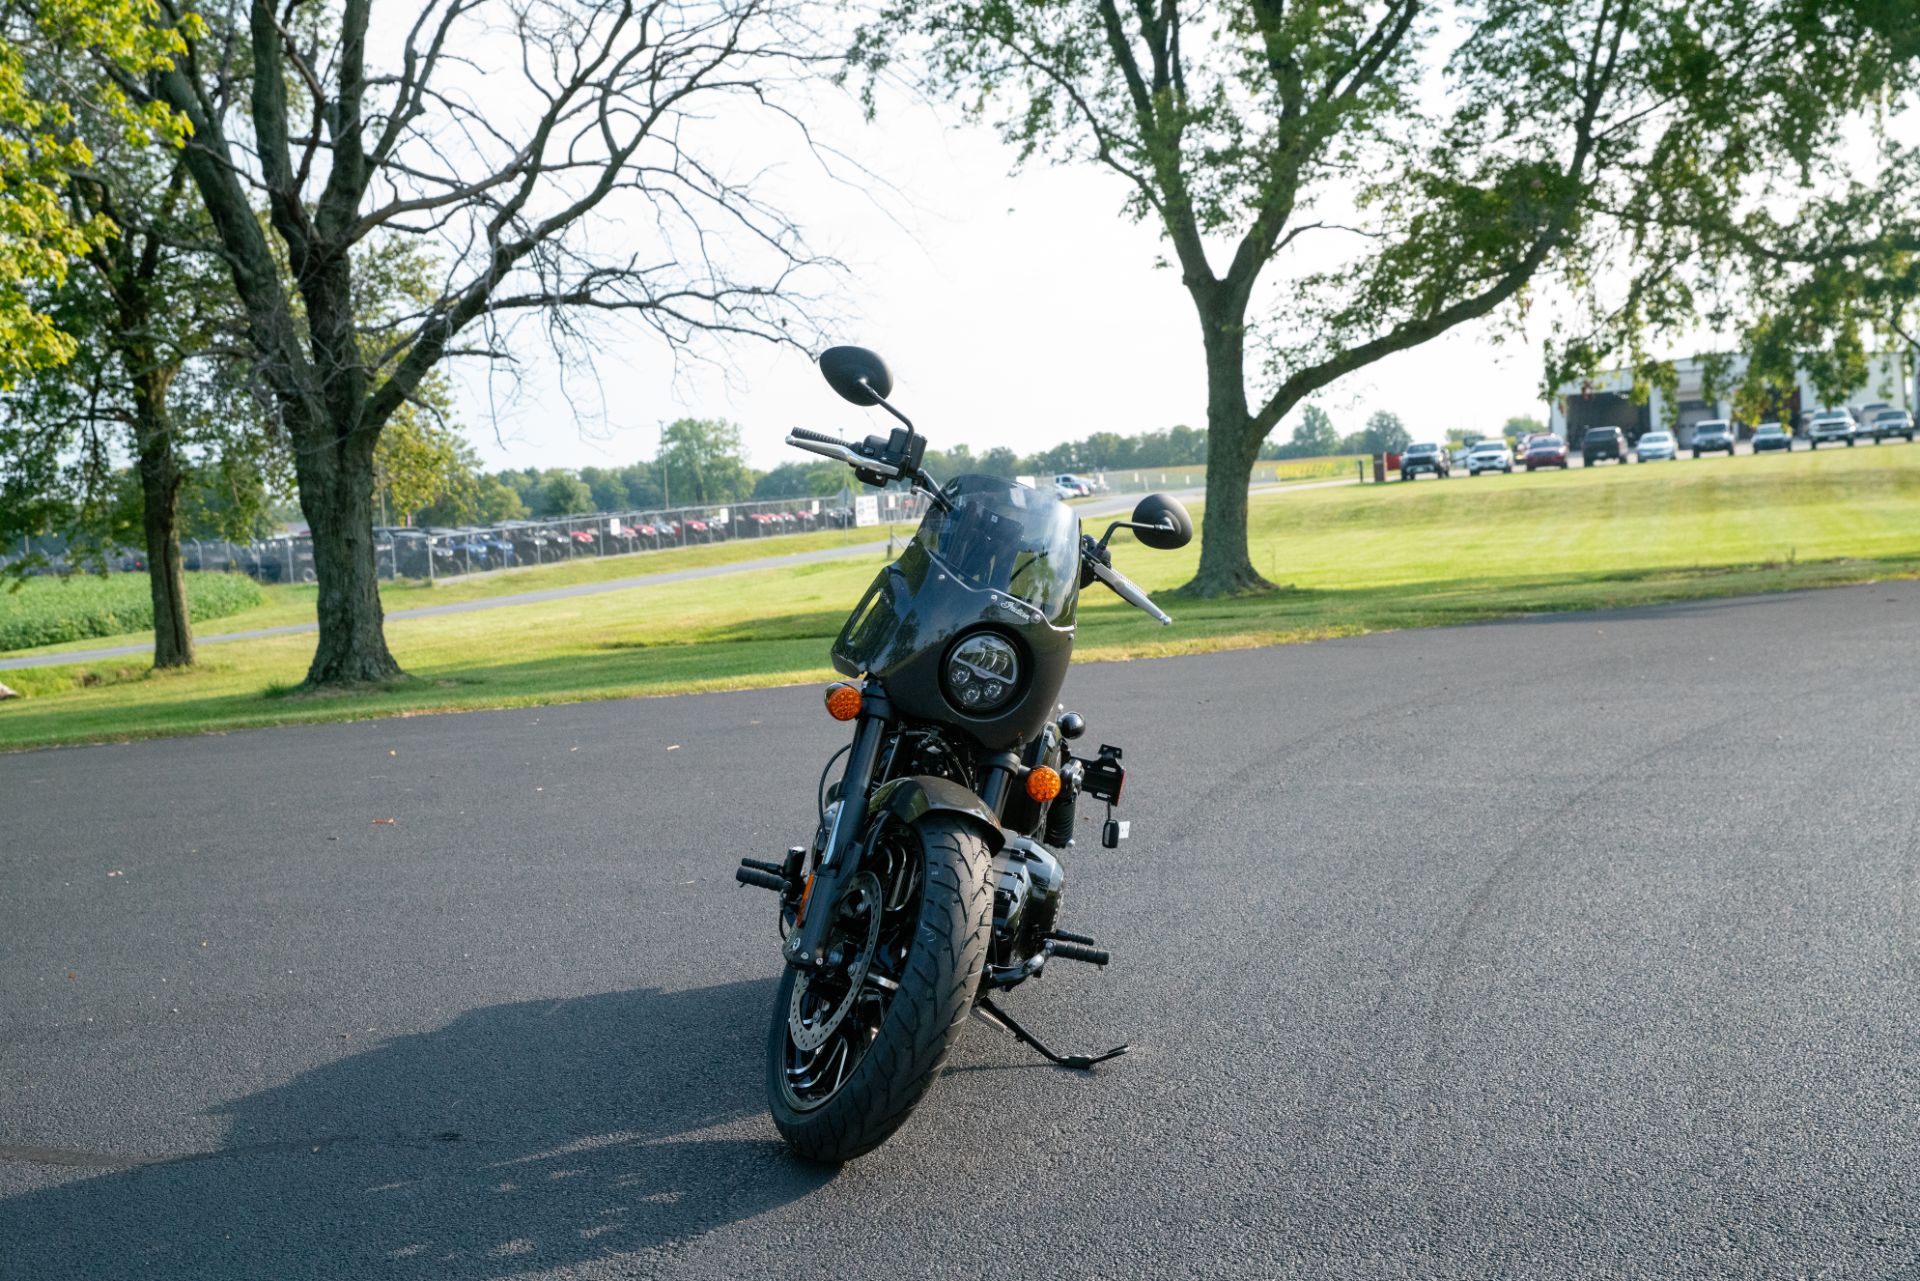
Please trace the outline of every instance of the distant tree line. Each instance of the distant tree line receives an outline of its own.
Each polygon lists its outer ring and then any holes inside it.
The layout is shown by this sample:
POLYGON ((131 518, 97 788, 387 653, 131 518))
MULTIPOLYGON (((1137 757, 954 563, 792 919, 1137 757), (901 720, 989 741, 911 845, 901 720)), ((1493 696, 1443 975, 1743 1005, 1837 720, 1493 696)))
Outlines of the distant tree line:
MULTIPOLYGON (((721 503, 832 496, 849 485, 849 473, 839 462, 794 460, 761 472, 747 464, 739 426, 722 420, 682 419, 665 428, 662 451, 653 460, 617 466, 509 469, 483 475, 464 443, 439 480, 439 489, 429 501, 394 505, 395 520, 437 525, 484 523, 520 518, 553 518, 599 511, 643 510, 721 503)), ((1206 432, 1179 425, 1130 435, 1105 430, 1024 455, 1002 445, 975 454, 968 445, 928 450, 924 462, 930 473, 943 480, 961 474, 1049 476, 1063 472, 1144 470, 1205 465, 1208 449, 1206 432)), ((1260 457, 1272 460, 1403 451, 1412 438, 1404 423, 1391 411, 1374 412, 1361 430, 1341 435, 1319 405, 1308 405, 1289 440, 1267 442, 1260 457)))
MULTIPOLYGON (((726 420, 686 418, 667 425, 657 457, 620 466, 528 467, 487 472, 457 425, 445 414, 398 416, 383 434, 375 455, 376 524, 432 526, 493 525, 512 520, 835 495, 849 484, 849 473, 839 462, 795 460, 761 472, 746 461, 740 427, 726 420)), ((291 497, 290 464, 272 448, 256 443, 248 453, 222 455, 183 472, 179 502, 180 535, 191 540, 264 538, 301 515, 291 497)), ((924 464, 940 480, 963 474, 1050 476, 1061 472, 1145 470, 1205 465, 1208 439, 1201 430, 1177 426, 1128 436, 1106 430, 1023 456, 1002 445, 975 454, 968 445, 928 450, 924 464)), ((1267 441, 1260 453, 1265 460, 1402 452, 1413 438, 1396 414, 1374 412, 1361 430, 1341 435, 1319 405, 1308 405, 1288 441, 1267 441)), ((143 491, 135 468, 119 468, 90 500, 97 508, 86 526, 110 543, 138 544, 143 520, 143 491)), ((1491 433, 1513 436, 1544 429, 1536 419, 1515 417, 1497 433, 1455 427, 1445 434, 1449 444, 1469 444, 1491 433)), ((78 515, 46 520, 48 528, 80 525, 78 515)))

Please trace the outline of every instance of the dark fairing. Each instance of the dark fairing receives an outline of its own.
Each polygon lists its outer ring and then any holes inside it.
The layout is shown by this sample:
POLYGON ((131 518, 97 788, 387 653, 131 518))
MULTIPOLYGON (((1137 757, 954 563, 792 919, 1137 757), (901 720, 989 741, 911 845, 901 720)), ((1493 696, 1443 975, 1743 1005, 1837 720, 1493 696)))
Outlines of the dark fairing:
POLYGON ((857 606, 833 648, 835 668, 850 676, 870 674, 881 679, 897 709, 910 718, 946 721, 961 727, 988 749, 1019 747, 1035 737, 1051 717, 1070 657, 1080 567, 1079 524, 1073 510, 1050 494, 995 478, 965 475, 944 488, 954 510, 931 510, 901 558, 881 572, 857 606), (1007 709, 987 717, 969 715, 945 698, 940 669, 951 646, 963 636, 984 629, 1011 639, 1022 657, 1022 685, 1007 709))

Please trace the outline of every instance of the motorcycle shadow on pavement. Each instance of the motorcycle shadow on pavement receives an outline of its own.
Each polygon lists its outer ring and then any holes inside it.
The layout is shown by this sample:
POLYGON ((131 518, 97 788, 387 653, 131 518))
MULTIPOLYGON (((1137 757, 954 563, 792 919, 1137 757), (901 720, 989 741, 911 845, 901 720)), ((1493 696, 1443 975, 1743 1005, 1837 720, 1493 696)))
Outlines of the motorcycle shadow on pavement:
POLYGON ((435 1031, 397 1037, 221 1107, 231 1126, 224 1148, 120 1169, 0 1201, 0 1272, 37 1281, 258 1277, 507 1277, 619 1256, 663 1257, 699 1235, 783 1205, 825 1184, 832 1172, 792 1160, 766 1120, 760 1057, 773 980, 757 980, 672 993, 638 990, 474 1009, 435 1031))

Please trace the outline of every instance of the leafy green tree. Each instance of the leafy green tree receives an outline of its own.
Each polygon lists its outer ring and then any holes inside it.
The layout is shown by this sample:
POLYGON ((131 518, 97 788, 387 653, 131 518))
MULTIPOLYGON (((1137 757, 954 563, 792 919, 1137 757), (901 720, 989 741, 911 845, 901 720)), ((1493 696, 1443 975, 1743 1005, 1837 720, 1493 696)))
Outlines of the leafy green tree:
POLYGON ((1002 446, 989 449, 973 462, 974 470, 980 474, 1008 478, 1022 473, 1017 456, 1010 448, 1002 446))
POLYGON ((664 495, 661 486, 662 476, 658 467, 648 464, 635 463, 622 468, 619 473, 625 490, 625 506, 630 509, 658 508, 664 505, 664 495))
POLYGON ((97 60, 125 77, 168 69, 200 28, 197 17, 170 21, 155 0, 40 0, 0 9, 0 390, 11 388, 21 373, 63 365, 76 354, 80 340, 60 327, 45 308, 46 296, 63 288, 74 260, 107 247, 120 229, 104 210, 67 199, 73 176, 86 173, 103 138, 115 138, 128 145, 179 144, 185 137, 185 119, 157 103, 136 107, 119 88, 87 70, 72 76, 73 65, 97 60))
POLYGON ((562 470, 554 470, 547 473, 538 490, 539 501, 535 509, 538 514, 551 517, 587 513, 596 510, 591 490, 576 476, 562 470))
POLYGON ((1402 453, 1411 441, 1410 434, 1398 416, 1388 411, 1382 410, 1371 414, 1360 436, 1361 452, 1372 454, 1402 453))
POLYGON ((624 510, 631 505, 626 480, 619 470, 614 469, 592 466, 579 469, 579 479, 589 488, 595 511, 612 512, 624 510))
POLYGON ((794 120, 769 101, 800 67, 788 0, 718 0, 712 5, 635 9, 580 0, 505 6, 429 0, 388 31, 397 47, 384 64, 369 54, 372 0, 345 0, 318 22, 308 7, 259 3, 214 9, 174 65, 150 77, 117 76, 122 89, 187 117, 194 141, 183 153, 245 314, 251 355, 289 436, 318 575, 317 640, 306 687, 386 681, 402 674, 386 643, 372 541, 375 451, 382 432, 448 358, 503 359, 514 316, 541 312, 571 342, 585 316, 632 317, 673 346, 709 335, 811 344, 804 281, 823 264, 807 252, 797 227, 746 180, 729 177, 712 158, 689 151, 710 132, 695 122, 725 110, 784 125, 794 120), (382 240, 429 231, 445 252, 424 299, 369 326, 354 304, 357 284, 382 240), (521 55, 496 60, 483 100, 459 85, 471 66, 466 49, 515 45, 521 55), (601 234, 602 221, 631 199, 651 244, 601 234), (752 247, 735 252, 705 232, 722 220, 752 247))
POLYGON ((471 452, 457 432, 435 418, 418 412, 397 413, 381 436, 374 455, 374 482, 379 503, 386 520, 409 525, 420 510, 472 488, 474 481, 471 452))
MULTIPOLYGON (((835 494, 848 483, 848 473, 844 465, 828 462, 817 464, 790 461, 762 475, 756 480, 751 496, 755 499, 773 499, 807 497, 823 497, 835 494)), ((940 459, 922 462, 936 478, 943 481, 958 473, 946 466, 935 469, 940 459)))
POLYGON ((1319 405, 1308 403, 1302 411, 1300 421, 1293 431, 1292 440, 1302 451, 1301 456, 1310 457, 1331 455, 1336 452, 1339 442, 1339 438, 1330 417, 1319 405))
POLYGON ((475 523, 492 524, 523 519, 528 516, 528 509, 516 492, 495 478, 487 477, 477 481, 471 520, 475 523))
POLYGON ((1854 25, 1828 21, 1839 0, 1696 0, 1682 7, 1607 0, 1479 0, 1446 22, 1423 0, 1291 4, 1278 0, 886 0, 858 37, 853 58, 876 76, 906 68, 942 99, 962 101, 996 122, 1021 158, 1105 165, 1129 186, 1128 212, 1157 226, 1196 312, 1205 360, 1210 449, 1200 565, 1189 589, 1208 595, 1267 589, 1247 555, 1247 483, 1262 440, 1294 407, 1340 378, 1481 317, 1518 314, 1542 273, 1579 285, 1611 266, 1631 270, 1643 301, 1662 290, 1672 256, 1643 252, 1642 220, 1670 226, 1690 217, 1684 201, 1703 186, 1732 191, 1836 149, 1837 126, 1886 83, 1856 73, 1884 56, 1854 25))
POLYGON ((1870 346, 1913 350, 1920 326, 1920 151, 1913 132, 1915 93, 1920 90, 1920 26, 1902 0, 1799 0, 1757 7, 1751 39, 1775 55, 1758 66, 1743 65, 1747 105, 1707 149, 1675 140, 1641 189, 1623 193, 1617 209, 1627 248, 1645 267, 1625 286, 1598 275, 1583 281, 1567 314, 1586 323, 1555 323, 1545 382, 1550 387, 1579 380, 1609 366, 1629 369, 1640 403, 1658 389, 1673 403, 1677 380, 1672 362, 1651 353, 1703 330, 1733 338, 1750 358, 1744 376, 1734 384, 1719 352, 1706 357, 1710 396, 1734 401, 1736 414, 1750 423, 1779 413, 1804 373, 1821 401, 1836 402, 1864 383, 1870 346), (1742 145, 1782 151, 1792 163, 1769 166, 1730 151, 1742 145))
POLYGON ((753 493, 752 473, 746 463, 739 426, 724 420, 683 418, 665 426, 660 459, 666 470, 666 489, 675 505, 694 505, 735 501, 753 493))
POLYGON ((206 232, 190 199, 182 199, 184 119, 157 103, 138 110, 97 69, 102 60, 124 75, 169 66, 198 20, 166 25, 156 5, 110 0, 85 5, 59 0, 0 11, 0 387, 10 393, 0 434, 0 471, 9 492, 42 485, 44 500, 0 509, 0 539, 58 513, 57 528, 83 554, 108 542, 141 542, 147 551, 154 624, 154 666, 191 664, 193 649, 178 529, 181 493, 189 485, 196 449, 202 462, 226 465, 265 437, 252 397, 209 353, 238 324, 238 314, 210 259, 179 248, 206 232), (110 460, 123 449, 134 457, 131 492, 115 483, 110 460))
POLYGON ((524 519, 530 511, 516 491, 497 478, 469 473, 458 478, 457 483, 440 496, 414 514, 416 522, 424 526, 493 525, 506 521, 524 519))

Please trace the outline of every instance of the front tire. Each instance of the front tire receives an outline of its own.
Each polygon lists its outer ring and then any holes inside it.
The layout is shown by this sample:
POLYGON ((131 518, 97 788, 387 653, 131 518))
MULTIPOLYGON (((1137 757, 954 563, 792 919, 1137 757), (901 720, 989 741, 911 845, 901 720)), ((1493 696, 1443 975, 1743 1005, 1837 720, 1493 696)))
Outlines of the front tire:
MULTIPOLYGON (((767 1083, 770 1108, 776 1126, 797 1155, 833 1165, 873 1151, 897 1130, 928 1091, 968 1017, 980 985, 992 921, 991 854, 981 836, 965 822, 934 813, 875 842, 869 862, 892 848, 901 865, 880 882, 880 902, 902 919, 884 925, 852 1010, 830 1040, 810 1053, 796 1047, 790 1023, 801 973, 789 966, 778 985, 768 1042, 767 1083), (891 991, 869 981, 875 976, 897 983, 891 991)), ((858 882, 885 869, 864 867, 858 882)))

